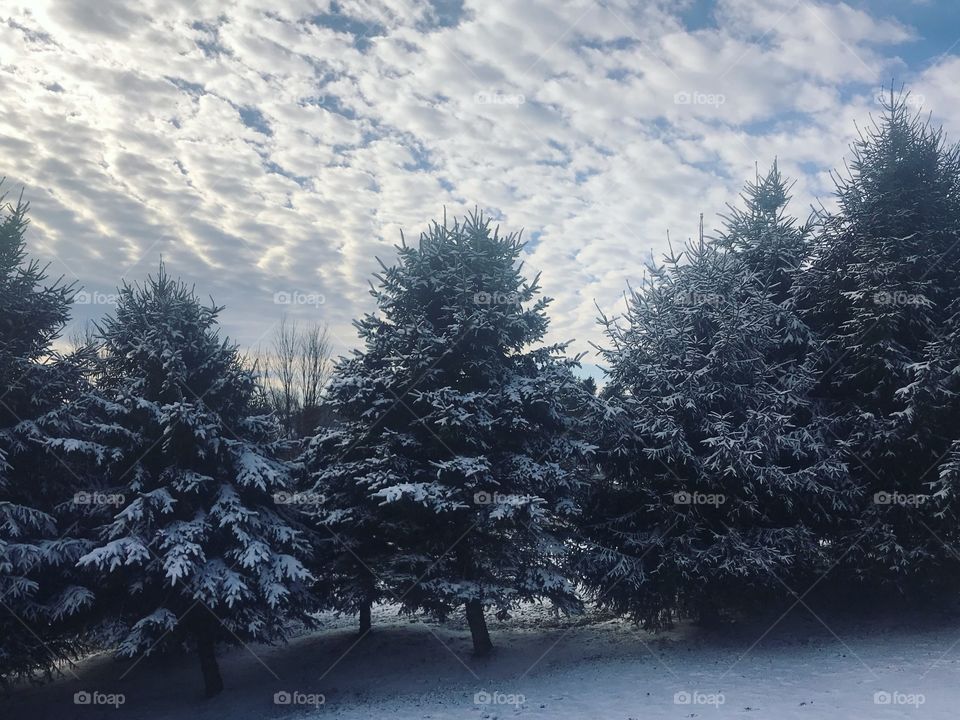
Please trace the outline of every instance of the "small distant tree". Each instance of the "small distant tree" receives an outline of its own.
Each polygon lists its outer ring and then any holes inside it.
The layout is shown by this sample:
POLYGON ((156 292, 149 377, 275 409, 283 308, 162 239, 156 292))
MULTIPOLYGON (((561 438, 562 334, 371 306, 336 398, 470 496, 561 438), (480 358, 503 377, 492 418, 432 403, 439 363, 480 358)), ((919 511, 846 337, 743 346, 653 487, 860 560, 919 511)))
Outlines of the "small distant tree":
POLYGON ((92 321, 88 320, 81 325, 74 327, 67 336, 67 342, 71 351, 75 352, 97 346, 96 335, 96 328, 92 321))
POLYGON ((290 437, 301 438, 311 434, 323 418, 320 404, 322 391, 328 380, 332 369, 332 346, 326 326, 314 325, 302 329, 296 323, 283 317, 274 335, 270 352, 260 358, 259 365, 263 372, 264 393, 272 409, 290 437))
POLYGON ((585 391, 591 396, 595 396, 598 390, 596 382, 593 377, 587 377, 583 379, 582 384, 585 391))

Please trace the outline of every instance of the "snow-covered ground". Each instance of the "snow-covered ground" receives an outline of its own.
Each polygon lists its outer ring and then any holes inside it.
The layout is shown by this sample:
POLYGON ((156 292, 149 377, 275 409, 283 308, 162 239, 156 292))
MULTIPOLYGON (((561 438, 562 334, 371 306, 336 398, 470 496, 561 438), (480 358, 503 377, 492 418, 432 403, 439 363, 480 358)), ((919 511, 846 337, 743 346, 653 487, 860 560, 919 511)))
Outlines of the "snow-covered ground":
POLYGON ((113 718, 237 720, 331 718, 350 720, 393 718, 398 720, 523 718, 568 719, 724 718, 728 717, 830 719, 957 718, 960 714, 960 618, 943 616, 870 618, 859 621, 823 617, 829 628, 800 608, 767 633, 776 616, 710 633, 688 625, 655 635, 598 614, 573 619, 557 618, 542 608, 533 607, 504 623, 490 623, 497 651, 482 661, 469 656, 469 634, 461 622, 440 624, 399 617, 388 607, 376 610, 374 633, 357 643, 353 618, 325 617, 325 629, 280 647, 255 646, 221 652, 221 666, 227 689, 219 698, 203 700, 198 666, 194 657, 143 660, 128 672, 131 663, 98 656, 83 662, 72 675, 49 685, 21 690, 0 704, 0 716, 6 720, 113 718), (75 704, 75 694, 89 692, 91 704, 75 704))

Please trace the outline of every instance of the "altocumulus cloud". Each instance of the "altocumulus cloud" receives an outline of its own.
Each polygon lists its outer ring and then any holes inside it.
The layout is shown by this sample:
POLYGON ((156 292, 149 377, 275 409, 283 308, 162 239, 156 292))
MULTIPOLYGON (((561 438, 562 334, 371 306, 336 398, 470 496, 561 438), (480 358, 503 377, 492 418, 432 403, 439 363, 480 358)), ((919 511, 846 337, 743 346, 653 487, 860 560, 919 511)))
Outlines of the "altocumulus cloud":
POLYGON ((784 170, 796 178, 794 213, 803 217, 814 200, 830 201, 829 169, 839 165, 857 121, 866 121, 883 82, 905 80, 941 118, 956 117, 960 99, 953 81, 959 62, 948 42, 924 34, 931 15, 904 3, 879 6, 813 1, 629 2, 625 0, 410 1, 223 3, 206 1, 33 0, 5 4, 0 29, 0 76, 4 89, 0 139, 8 185, 24 185, 33 207, 32 251, 51 260, 53 270, 84 285, 91 303, 77 307, 76 322, 101 315, 119 278, 137 279, 164 262, 229 308, 223 317, 229 334, 245 345, 261 343, 282 313, 329 322, 342 352, 354 342, 349 320, 372 307, 366 284, 378 255, 389 262, 401 230, 414 237, 430 219, 479 207, 509 229, 526 229, 529 268, 544 271, 543 288, 554 297, 552 340, 575 338, 578 351, 597 338, 595 301, 605 312, 616 312, 625 283, 640 278, 645 261, 665 251, 668 229, 677 243, 696 232, 699 211, 712 220, 755 170, 779 156, 784 170))

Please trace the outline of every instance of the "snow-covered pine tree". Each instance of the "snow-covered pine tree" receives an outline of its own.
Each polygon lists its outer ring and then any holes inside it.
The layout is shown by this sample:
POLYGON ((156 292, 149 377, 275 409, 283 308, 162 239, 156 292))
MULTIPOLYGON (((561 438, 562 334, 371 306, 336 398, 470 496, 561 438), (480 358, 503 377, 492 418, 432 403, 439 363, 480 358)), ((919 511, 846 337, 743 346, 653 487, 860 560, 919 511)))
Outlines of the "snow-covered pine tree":
POLYGON ((913 393, 918 364, 937 360, 926 353, 946 333, 951 304, 960 294, 960 151, 946 144, 942 132, 913 112, 906 96, 890 94, 880 120, 853 143, 848 176, 837 180, 838 212, 822 216, 812 263, 796 277, 798 306, 806 322, 823 340, 816 395, 825 401, 835 417, 834 431, 847 449, 852 475, 861 490, 861 502, 855 516, 835 542, 837 560, 842 559, 840 576, 916 589, 957 577, 955 558, 936 536, 952 529, 935 503, 927 501, 938 457, 946 450, 951 430, 931 425, 920 394, 913 393))
POLYGON ((76 393, 81 375, 73 358, 60 357, 51 347, 68 319, 73 288, 60 282, 49 283, 44 267, 35 260, 27 260, 24 236, 27 225, 27 204, 21 201, 13 207, 0 195, 0 430, 0 684, 53 671, 57 663, 74 659, 83 645, 68 621, 91 602, 92 593, 77 583, 71 568, 86 547, 58 510, 73 495, 71 472, 42 448, 42 418, 76 393))
POLYGON ((380 415, 392 409, 397 399, 386 395, 379 378, 389 371, 385 353, 388 347, 380 342, 380 353, 370 347, 385 335, 366 335, 361 321, 359 329, 368 342, 365 352, 339 359, 320 403, 330 422, 318 430, 318 435, 308 439, 298 465, 302 470, 294 500, 301 511, 313 519, 319 538, 312 568, 317 581, 316 591, 338 612, 359 615, 359 633, 362 638, 372 630, 372 606, 380 601, 397 599, 401 582, 394 574, 393 562, 400 538, 411 533, 409 524, 384 507, 383 499, 373 495, 380 483, 398 482, 404 476, 406 464, 403 456, 394 453, 393 446, 404 442, 404 438, 383 424, 380 415))
MULTIPOLYGON (((784 321, 790 311, 738 255, 702 239, 689 243, 683 256, 670 255, 639 290, 630 290, 623 318, 601 318, 609 345, 600 352, 608 371, 605 414, 596 419, 600 469, 584 511, 584 543, 579 566, 598 603, 653 626, 688 614, 711 622, 722 609, 746 609, 763 598, 780 597, 821 563, 815 523, 844 500, 844 471, 811 418, 806 393, 813 381, 809 369, 793 360, 778 360, 795 320, 784 321)), ((754 237, 731 237, 740 228, 726 227, 730 246, 741 247, 754 237)))
POLYGON ((564 573, 565 545, 577 508, 578 469, 590 448, 572 432, 580 421, 566 409, 588 395, 571 370, 576 361, 563 357, 565 345, 544 345, 548 300, 539 296, 538 280, 525 281, 520 261, 523 245, 516 234, 500 235, 483 216, 474 213, 461 222, 433 224, 416 246, 400 245, 398 264, 384 268, 372 290, 380 315, 369 314, 356 323, 364 347, 338 365, 328 388, 326 403, 339 424, 313 442, 313 488, 323 499, 318 520, 338 541, 341 603, 352 610, 380 597, 397 602, 407 611, 425 611, 441 618, 464 606, 476 654, 492 648, 484 616, 485 607, 504 617, 521 602, 548 599, 566 611, 579 607, 574 588, 564 573))
POLYGON ((781 173, 776 160, 766 175, 746 184, 738 205, 728 205, 728 213, 721 216, 724 225, 714 240, 718 246, 725 249, 742 263, 746 271, 753 273, 755 282, 781 310, 775 320, 782 332, 777 331, 783 342, 782 346, 773 350, 769 360, 781 363, 785 373, 798 366, 788 360, 801 360, 814 350, 815 341, 810 330, 794 310, 793 279, 810 256, 811 244, 808 227, 797 225, 796 218, 788 213, 791 184, 781 173))
POLYGON ((738 205, 728 205, 728 213, 722 216, 723 228, 716 238, 717 244, 737 256, 744 265, 756 275, 758 282, 767 287, 772 299, 780 304, 790 299, 794 275, 809 255, 810 243, 807 228, 797 225, 796 219, 788 213, 791 183, 782 175, 776 160, 766 174, 746 184, 738 205))
POLYGON ((216 643, 282 640, 291 620, 308 620, 306 613, 316 608, 309 592, 311 578, 304 565, 309 551, 308 537, 279 496, 290 490, 290 467, 275 455, 280 430, 270 417, 252 414, 256 392, 255 377, 244 365, 236 347, 219 336, 217 320, 221 307, 202 305, 190 287, 169 277, 163 267, 144 283, 120 287, 117 310, 98 326, 98 388, 75 403, 70 436, 53 442, 52 448, 95 463, 104 480, 97 494, 111 509, 111 520, 101 528, 96 546, 78 561, 97 581, 99 607, 106 617, 105 627, 120 656, 135 656, 185 645, 196 648, 208 696, 223 689, 215 652, 216 643))
MULTIPOLYGON (((915 428, 913 439, 927 456, 933 448, 938 454, 934 464, 923 469, 932 496, 929 502, 936 518, 936 526, 929 529, 945 544, 944 549, 955 548, 960 540, 960 298, 952 306, 953 314, 947 322, 940 337, 930 342, 925 349, 923 360, 913 366, 914 381, 899 394, 907 404, 906 415, 915 428)), ((956 581, 956 569, 951 556, 942 559, 945 564, 953 566, 936 579, 937 585, 942 586, 956 581)))

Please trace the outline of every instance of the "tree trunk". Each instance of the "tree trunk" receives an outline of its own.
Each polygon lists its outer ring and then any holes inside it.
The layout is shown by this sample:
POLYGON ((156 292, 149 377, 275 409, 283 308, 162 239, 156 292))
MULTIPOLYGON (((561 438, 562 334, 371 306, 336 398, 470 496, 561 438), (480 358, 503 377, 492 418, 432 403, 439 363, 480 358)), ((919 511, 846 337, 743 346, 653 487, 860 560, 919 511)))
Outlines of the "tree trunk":
POLYGON ((223 690, 223 682, 216 658, 214 629, 207 627, 203 627, 197 631, 197 649, 205 687, 206 697, 214 697, 223 690))
POLYGON ((360 636, 363 636, 370 632, 372 627, 371 612, 371 603, 368 601, 364 601, 359 610, 359 632, 360 636))
POLYGON ((493 647, 485 621, 482 602, 477 599, 466 602, 466 615, 472 638, 474 651, 474 655, 486 655, 491 651, 493 647))

